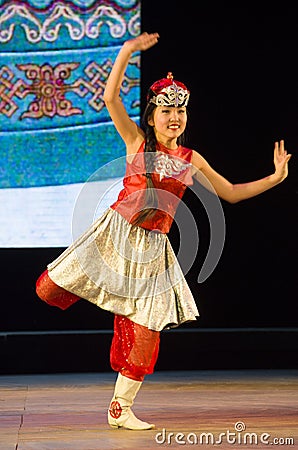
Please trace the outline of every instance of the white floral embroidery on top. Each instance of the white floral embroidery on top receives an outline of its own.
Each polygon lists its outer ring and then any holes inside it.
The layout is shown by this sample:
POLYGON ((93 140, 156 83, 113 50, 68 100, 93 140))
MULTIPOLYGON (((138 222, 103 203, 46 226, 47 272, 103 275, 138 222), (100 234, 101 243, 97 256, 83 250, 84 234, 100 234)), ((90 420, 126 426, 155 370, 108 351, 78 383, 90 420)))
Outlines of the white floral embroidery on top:
POLYGON ((192 165, 191 164, 183 162, 177 158, 173 158, 166 154, 162 152, 157 152, 155 159, 154 165, 155 167, 155 171, 160 175, 160 182, 164 178, 174 177, 172 176, 178 175, 192 165))

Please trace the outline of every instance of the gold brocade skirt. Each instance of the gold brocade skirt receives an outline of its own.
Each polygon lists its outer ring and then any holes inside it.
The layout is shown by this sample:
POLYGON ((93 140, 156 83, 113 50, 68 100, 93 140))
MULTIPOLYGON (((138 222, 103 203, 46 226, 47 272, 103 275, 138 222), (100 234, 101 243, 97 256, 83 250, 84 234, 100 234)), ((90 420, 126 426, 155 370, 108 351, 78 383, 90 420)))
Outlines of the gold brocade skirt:
POLYGON ((77 295, 112 313, 125 316, 131 320, 152 330, 160 331, 166 328, 176 327, 185 322, 196 320, 199 315, 197 307, 167 235, 156 231, 152 231, 139 227, 133 226, 115 210, 108 208, 97 220, 56 259, 48 265, 48 273, 50 277, 56 284, 77 295))

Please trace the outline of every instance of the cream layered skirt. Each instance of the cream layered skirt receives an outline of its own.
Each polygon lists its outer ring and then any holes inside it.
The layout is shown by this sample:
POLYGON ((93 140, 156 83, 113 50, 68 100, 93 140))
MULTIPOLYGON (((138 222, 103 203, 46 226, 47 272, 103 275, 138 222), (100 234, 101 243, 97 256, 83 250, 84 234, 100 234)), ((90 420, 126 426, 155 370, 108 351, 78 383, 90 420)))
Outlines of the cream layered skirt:
POLYGON ((167 235, 156 231, 152 231, 139 227, 133 226, 115 210, 108 208, 97 220, 56 259, 48 265, 48 273, 50 277, 56 284, 103 309, 119 315, 127 316, 131 320, 152 330, 159 331, 164 329, 178 326, 185 322, 196 320, 199 314, 196 304, 186 281, 167 235))

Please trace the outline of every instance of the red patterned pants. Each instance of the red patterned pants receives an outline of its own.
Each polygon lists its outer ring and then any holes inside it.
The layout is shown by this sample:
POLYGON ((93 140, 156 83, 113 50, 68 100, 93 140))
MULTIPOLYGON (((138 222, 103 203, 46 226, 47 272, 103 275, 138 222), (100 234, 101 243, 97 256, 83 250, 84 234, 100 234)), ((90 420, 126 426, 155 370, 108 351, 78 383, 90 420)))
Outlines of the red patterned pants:
MULTIPOLYGON (((115 315, 114 320, 114 332, 110 352, 110 361, 112 369, 131 379, 138 381, 143 381, 145 375, 153 373, 157 359, 159 350, 160 332, 151 330, 130 320, 126 316, 115 315)), ((55 284, 50 278, 47 270, 41 274, 36 283, 36 292, 40 299, 53 306, 57 306, 61 309, 65 310, 81 298, 76 295, 69 292, 55 284)))

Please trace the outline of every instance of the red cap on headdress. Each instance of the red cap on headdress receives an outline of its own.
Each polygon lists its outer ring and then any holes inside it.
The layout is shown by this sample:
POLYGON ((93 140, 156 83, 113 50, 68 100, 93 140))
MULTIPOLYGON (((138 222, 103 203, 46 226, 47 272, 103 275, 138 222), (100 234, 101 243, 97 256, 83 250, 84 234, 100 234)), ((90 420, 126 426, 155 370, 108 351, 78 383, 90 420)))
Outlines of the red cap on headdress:
POLYGON ((172 72, 168 72, 167 78, 163 78, 157 81, 150 87, 149 92, 147 98, 147 102, 153 103, 157 106, 187 106, 189 98, 190 92, 185 85, 181 82, 173 79, 172 72))

